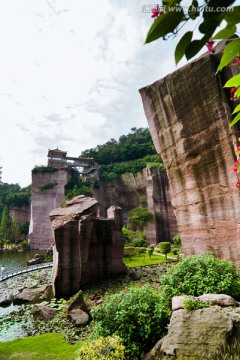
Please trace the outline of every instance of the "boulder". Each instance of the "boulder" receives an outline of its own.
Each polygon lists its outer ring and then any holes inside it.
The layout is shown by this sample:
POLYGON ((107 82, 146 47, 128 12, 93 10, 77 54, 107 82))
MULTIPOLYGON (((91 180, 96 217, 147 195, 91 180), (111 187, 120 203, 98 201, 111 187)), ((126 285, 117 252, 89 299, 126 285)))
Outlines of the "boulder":
POLYGON ((43 301, 50 300, 53 296, 52 286, 50 285, 44 285, 40 287, 29 288, 25 288, 22 292, 15 296, 13 303, 14 305, 28 303, 35 303, 43 301))
POLYGON ((222 307, 235 306, 239 306, 239 302, 238 302, 231 297, 231 296, 223 294, 205 294, 198 297, 186 296, 176 296, 172 298, 172 309, 173 311, 181 309, 184 309, 184 299, 192 299, 206 303, 209 302, 213 305, 218 305, 222 307))
POLYGON ((173 312, 170 323, 168 327, 168 334, 162 340, 160 354, 161 352, 161 357, 154 357, 154 359, 170 360, 181 359, 191 359, 196 360, 211 359, 211 354, 217 351, 220 345, 225 345, 234 340, 235 337, 240 334, 240 308, 236 307, 232 308, 222 307, 215 305, 210 307, 191 311, 180 309, 173 312))
POLYGON ((70 311, 68 315, 70 319, 74 322, 76 326, 80 326, 87 325, 87 324, 89 321, 89 315, 85 312, 80 309, 78 309, 70 311))
POLYGON ((1 295, 0 298, 0 306, 2 307, 9 306, 13 301, 14 296, 13 295, 8 293, 5 293, 1 295))
POLYGON ((40 305, 34 305, 31 311, 32 314, 35 319, 45 320, 49 320, 53 319, 57 312, 57 310, 46 306, 40 305))
POLYGON ((87 307, 87 306, 84 301, 83 296, 83 294, 81 290, 79 292, 72 297, 68 306, 67 307, 67 312, 78 309, 82 309, 82 310, 86 311, 87 307))
POLYGON ((45 256, 41 254, 35 254, 34 258, 28 261, 27 262, 27 266, 35 265, 37 264, 41 264, 44 260, 45 256))

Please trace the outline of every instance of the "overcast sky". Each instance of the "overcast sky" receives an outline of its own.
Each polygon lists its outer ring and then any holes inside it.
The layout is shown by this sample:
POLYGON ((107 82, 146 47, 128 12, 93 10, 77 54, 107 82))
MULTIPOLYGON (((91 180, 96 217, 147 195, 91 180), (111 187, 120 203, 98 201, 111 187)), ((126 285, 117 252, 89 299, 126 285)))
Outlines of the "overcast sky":
POLYGON ((129 133, 132 127, 148 127, 138 89, 150 84, 176 69, 173 56, 176 40, 168 41, 159 40, 147 45, 143 45, 148 30, 153 20, 150 13, 143 12, 143 6, 152 2, 139 0, 92 0, 91 2, 79 0, 6 0, 0 2, 0 46, 1 50, 0 63, 0 164, 2 168, 2 182, 19 183, 22 187, 31 184, 31 169, 36 165, 47 165, 47 150, 57 148, 68 152, 68 156, 79 156, 83 150, 102 144, 112 138, 118 139, 120 135, 129 133))

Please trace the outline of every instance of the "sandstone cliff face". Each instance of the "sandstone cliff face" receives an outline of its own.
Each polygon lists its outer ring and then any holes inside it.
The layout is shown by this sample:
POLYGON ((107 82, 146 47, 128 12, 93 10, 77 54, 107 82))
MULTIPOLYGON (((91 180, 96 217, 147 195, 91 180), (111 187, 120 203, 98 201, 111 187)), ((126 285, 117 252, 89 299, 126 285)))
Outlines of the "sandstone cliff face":
POLYGON ((29 244, 32 249, 47 249, 52 245, 53 241, 51 226, 51 223, 49 219, 49 213, 61 203, 64 199, 64 187, 67 183, 69 179, 70 174, 67 168, 63 168, 53 172, 38 172, 36 173, 32 172, 32 190, 31 213, 31 218, 29 232, 29 244), (41 190, 41 186, 50 183, 55 184, 51 189, 41 190))
POLYGON ((108 219, 97 218, 98 204, 95 199, 81 195, 66 203, 65 208, 57 208, 50 213, 54 237, 54 243, 53 250, 54 260, 52 280, 54 293, 56 297, 69 296, 78 292, 81 286, 94 282, 107 279, 110 277, 126 273, 126 268, 122 261, 123 253, 123 244, 121 231, 122 225, 121 209, 117 208, 111 209, 108 215, 112 217, 108 219))
POLYGON ((101 216, 106 216, 108 208, 113 205, 121 207, 123 214, 123 222, 126 227, 129 211, 136 207, 143 206, 148 208, 148 211, 154 215, 153 219, 145 228, 148 243, 155 244, 160 241, 168 241, 178 232, 175 215, 174 214, 169 191, 169 183, 165 172, 157 169, 144 169, 144 170, 135 174, 131 173, 127 173, 120 176, 117 179, 107 183, 105 182, 100 182, 100 188, 93 190, 94 196, 98 201, 100 205, 99 210, 101 216), (144 197, 145 199, 146 203, 142 203, 144 197))
POLYGON ((30 222, 30 206, 28 205, 24 205, 20 206, 16 206, 12 207, 9 211, 9 216, 15 221, 17 226, 20 226, 28 222, 30 222))
MULTIPOLYGON (((222 81, 220 75, 216 75, 219 53, 214 54, 207 54, 151 85, 140 90, 146 115, 155 147, 162 158, 167 171, 168 178, 170 183, 171 197, 177 220, 177 224, 182 237, 183 247, 186 254, 203 253, 208 250, 212 251, 218 256, 233 260, 240 266, 240 198, 238 192, 234 187, 236 176, 232 171, 232 166, 235 160, 234 148, 237 142, 238 129, 229 129, 229 124, 231 120, 231 110, 228 95, 224 93, 222 81)), ((222 75, 225 81, 230 75, 228 70, 222 75)))

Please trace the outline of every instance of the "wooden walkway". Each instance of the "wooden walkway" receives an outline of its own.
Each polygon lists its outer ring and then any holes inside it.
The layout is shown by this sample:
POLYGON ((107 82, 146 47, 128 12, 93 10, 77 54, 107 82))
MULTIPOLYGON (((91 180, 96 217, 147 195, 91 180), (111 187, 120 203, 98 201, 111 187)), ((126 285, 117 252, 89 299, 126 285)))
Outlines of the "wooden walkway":
POLYGON ((34 265, 19 269, 17 269, 11 272, 4 272, 0 278, 0 282, 2 282, 6 280, 14 277, 19 275, 34 271, 43 269, 52 267, 53 265, 52 261, 51 263, 44 263, 36 265, 34 265))

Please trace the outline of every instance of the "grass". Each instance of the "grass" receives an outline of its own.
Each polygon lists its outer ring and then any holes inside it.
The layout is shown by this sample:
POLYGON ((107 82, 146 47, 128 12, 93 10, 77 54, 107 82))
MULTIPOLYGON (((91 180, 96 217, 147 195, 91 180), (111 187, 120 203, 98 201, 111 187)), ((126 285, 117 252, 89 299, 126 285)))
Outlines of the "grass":
POLYGON ((124 264, 128 267, 134 267, 152 265, 157 264, 165 262, 172 262, 171 258, 166 260, 165 257, 153 254, 151 257, 151 260, 150 257, 146 254, 141 254, 137 256, 133 256, 130 258, 125 258, 124 256, 123 260, 124 264))
POLYGON ((76 359, 76 352, 79 348, 79 344, 71 345, 67 343, 62 335, 55 333, 46 333, 48 334, 34 336, 22 339, 19 339, 12 341, 0 343, 0 360, 7 360, 9 359, 22 360, 72 360, 76 359))

